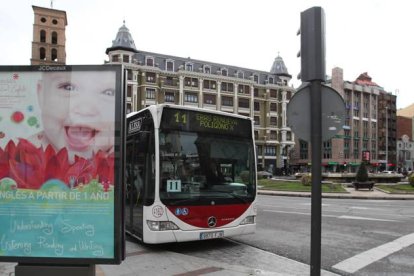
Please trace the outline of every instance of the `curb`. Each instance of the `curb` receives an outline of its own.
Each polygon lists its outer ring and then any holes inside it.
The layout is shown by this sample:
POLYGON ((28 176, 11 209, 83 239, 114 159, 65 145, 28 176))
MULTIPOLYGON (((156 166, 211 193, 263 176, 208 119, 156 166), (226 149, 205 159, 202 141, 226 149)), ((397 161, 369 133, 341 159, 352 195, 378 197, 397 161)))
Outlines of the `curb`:
MULTIPOLYGON (((326 198, 347 199, 359 199, 382 200, 414 200, 414 196, 410 196, 396 195, 387 194, 382 196, 374 196, 352 195, 351 193, 339 194, 332 194, 322 193, 322 198, 326 198)), ((265 195, 281 196, 300 197, 311 197, 311 193, 305 192, 288 192, 268 190, 258 190, 258 194, 265 195)), ((379 191, 383 192, 382 190, 375 188, 373 188, 379 191)))

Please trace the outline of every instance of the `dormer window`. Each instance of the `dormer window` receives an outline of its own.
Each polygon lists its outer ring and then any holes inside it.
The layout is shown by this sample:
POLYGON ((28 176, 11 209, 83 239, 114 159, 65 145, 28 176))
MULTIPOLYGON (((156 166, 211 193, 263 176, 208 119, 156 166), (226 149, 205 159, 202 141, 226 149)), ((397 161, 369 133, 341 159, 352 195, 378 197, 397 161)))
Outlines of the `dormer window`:
POLYGON ((221 74, 224 76, 228 76, 228 70, 226 68, 222 68, 224 69, 221 69, 221 74))
POLYGON ((254 82, 257 83, 259 82, 259 76, 255 74, 254 73, 253 78, 254 82))
POLYGON ((270 84, 274 84, 274 78, 273 77, 269 77, 268 82, 270 84))
POLYGON ((209 74, 211 73, 211 67, 207 65, 204 65, 204 73, 209 74))
POLYGON ((146 57, 146 65, 149 66, 154 66, 154 58, 152 57, 146 57))
POLYGON ((174 71, 174 61, 172 60, 166 60, 166 71, 174 71))
POLYGON ((193 64, 191 63, 186 63, 185 66, 186 71, 193 71, 193 64))
POLYGON ((237 78, 239 78, 243 79, 244 77, 244 73, 241 71, 237 71, 237 78))

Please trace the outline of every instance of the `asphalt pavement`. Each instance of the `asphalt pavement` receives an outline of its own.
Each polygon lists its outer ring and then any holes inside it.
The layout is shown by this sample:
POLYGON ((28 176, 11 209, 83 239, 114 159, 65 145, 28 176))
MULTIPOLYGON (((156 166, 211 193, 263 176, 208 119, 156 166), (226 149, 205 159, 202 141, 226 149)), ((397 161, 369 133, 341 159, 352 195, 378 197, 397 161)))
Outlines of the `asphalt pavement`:
MULTIPOLYGON (((207 275, 211 276, 262 275, 310 275, 310 266, 266 251, 251 247, 250 249, 252 256, 255 260, 254 265, 247 263, 243 266, 226 263, 174 252, 152 249, 132 241, 127 241, 126 246, 127 258, 119 265, 96 265, 96 276, 139 275, 163 275, 184 276, 207 275), (268 270, 262 270, 260 267, 269 267, 269 264, 274 264, 274 269, 268 270), (261 266, 260 263, 267 264, 261 266)), ((346 187, 346 193, 323 193, 321 197, 328 198, 384 199, 400 199, 414 200, 414 195, 400 195, 390 194, 378 189, 370 190, 356 190, 352 188, 346 187)), ((286 192, 263 190, 259 190, 259 194, 279 196, 299 196, 308 197, 312 194, 301 192, 286 192)), ((0 276, 14 275, 16 263, 0 263, 0 276)), ((321 271, 321 275, 338 275, 327 271, 321 271)))

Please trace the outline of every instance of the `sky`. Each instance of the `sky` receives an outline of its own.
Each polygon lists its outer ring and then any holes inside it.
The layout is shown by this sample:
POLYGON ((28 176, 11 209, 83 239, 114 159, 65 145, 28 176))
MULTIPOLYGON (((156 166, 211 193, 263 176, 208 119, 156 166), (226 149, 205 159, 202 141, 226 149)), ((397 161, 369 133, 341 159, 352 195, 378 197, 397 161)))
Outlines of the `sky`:
MULTIPOLYGON (((104 51, 110 47, 124 21, 132 36, 138 50, 183 57, 264 71, 270 71, 273 61, 278 55, 282 57, 292 77, 291 85, 298 88, 301 82, 296 78, 300 70, 300 58, 296 58, 300 47, 300 37, 296 35, 300 25, 300 13, 312 7, 322 7, 325 13, 326 39, 326 74, 331 75, 332 68, 339 67, 344 70, 344 80, 353 81, 362 73, 367 72, 375 82, 387 91, 397 95, 397 109, 406 107, 414 103, 414 94, 410 64, 414 64, 414 39, 410 36, 413 34, 414 20, 410 1, 402 0, 349 0, 345 1, 323 0, 298 0, 292 1, 278 0, 180 0, 53 0, 53 8, 66 11, 68 22, 66 29, 66 63, 70 65, 81 64, 103 64, 108 58, 104 51)), ((0 12, 0 32, 2 39, 0 46, 0 65, 30 65, 34 18, 32 5, 51 8, 51 0, 16 0, 14 1, 2 1, 0 12)))

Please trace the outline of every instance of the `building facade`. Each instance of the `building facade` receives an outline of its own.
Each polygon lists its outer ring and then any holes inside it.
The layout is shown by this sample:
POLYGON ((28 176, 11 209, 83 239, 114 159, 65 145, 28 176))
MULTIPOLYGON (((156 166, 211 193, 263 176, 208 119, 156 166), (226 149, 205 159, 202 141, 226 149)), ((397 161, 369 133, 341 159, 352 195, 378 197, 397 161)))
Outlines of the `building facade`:
POLYGON ((66 48, 65 50, 66 40, 65 31, 67 24, 67 19, 65 11, 34 6, 32 6, 34 13, 33 35, 32 48, 31 65, 62 65, 66 64, 66 48))
POLYGON ((397 161, 399 171, 403 172, 408 171, 414 170, 414 103, 405 108, 397 110, 397 161))
POLYGON ((291 77, 281 57, 276 57, 269 72, 250 69, 229 65, 138 50, 137 49, 128 28, 124 24, 119 30, 111 47, 106 49, 109 64, 123 64, 127 71, 126 102, 127 113, 139 110, 153 104, 167 103, 218 110, 248 116, 254 119, 257 154, 259 168, 277 174, 288 167, 288 153, 294 145, 294 136, 291 130, 287 125, 286 114, 287 105, 295 90, 289 84, 291 77))
MULTIPOLYGON (((367 73, 361 74, 354 82, 344 81, 343 76, 343 70, 340 68, 333 68, 331 79, 327 80, 326 84, 338 91, 345 101, 346 111, 345 123, 342 130, 333 138, 323 142, 322 149, 322 158, 323 171, 330 172, 355 172, 362 161, 363 160, 368 162, 370 171, 378 171, 386 169, 385 145, 384 141, 388 131, 388 155, 389 164, 395 164, 395 144, 396 130, 392 120, 395 119, 395 97, 386 92, 379 86, 371 80, 367 73), (388 123, 386 132, 385 124, 386 120, 385 115, 387 115, 388 123)), ((291 160, 295 170, 302 171, 309 171, 311 164, 310 146, 308 142, 300 140, 296 140, 296 146, 292 152, 291 160)))

